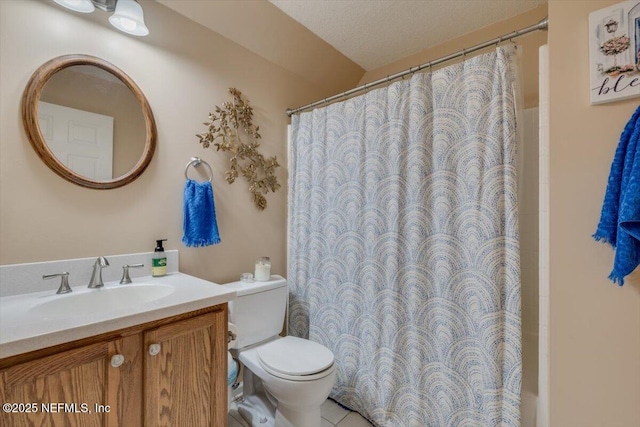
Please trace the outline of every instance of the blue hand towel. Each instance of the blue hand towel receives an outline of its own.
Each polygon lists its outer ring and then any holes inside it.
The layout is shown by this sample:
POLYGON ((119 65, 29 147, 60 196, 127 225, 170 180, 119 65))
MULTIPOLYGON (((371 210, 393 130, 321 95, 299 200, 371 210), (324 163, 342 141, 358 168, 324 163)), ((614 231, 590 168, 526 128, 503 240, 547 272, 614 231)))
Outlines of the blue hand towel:
POLYGON ((616 250, 613 269, 609 277, 615 284, 624 285, 624 277, 633 272, 640 263, 640 107, 638 107, 622 133, 614 157, 606 191, 600 220, 596 233, 592 236, 598 241, 602 240, 612 245, 616 250))
POLYGON ((198 247, 211 245, 220 243, 220 239, 217 224, 213 191, 211 183, 207 181, 200 183, 194 180, 188 179, 185 184, 184 191, 184 200, 183 205, 184 215, 183 228, 184 234, 182 240, 187 247, 198 247))

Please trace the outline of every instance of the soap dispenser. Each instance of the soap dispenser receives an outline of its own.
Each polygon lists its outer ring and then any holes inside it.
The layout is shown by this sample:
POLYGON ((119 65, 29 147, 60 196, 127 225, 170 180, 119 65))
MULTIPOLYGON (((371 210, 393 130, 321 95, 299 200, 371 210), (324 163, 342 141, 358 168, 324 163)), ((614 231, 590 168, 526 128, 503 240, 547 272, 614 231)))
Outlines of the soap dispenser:
POLYGON ((168 239, 159 239, 161 240, 156 240, 157 244, 154 253, 152 257, 152 277, 158 277, 165 276, 167 272, 167 261, 163 246, 163 242, 168 239))

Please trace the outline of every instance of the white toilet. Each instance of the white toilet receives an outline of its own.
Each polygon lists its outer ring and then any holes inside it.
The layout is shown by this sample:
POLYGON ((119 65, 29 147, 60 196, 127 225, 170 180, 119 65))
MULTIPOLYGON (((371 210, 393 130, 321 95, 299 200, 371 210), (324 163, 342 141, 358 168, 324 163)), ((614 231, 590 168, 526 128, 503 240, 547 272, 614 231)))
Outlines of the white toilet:
POLYGON ((271 280, 266 282, 234 282, 225 285, 237 291, 237 298, 229 303, 229 321, 238 327, 237 342, 230 350, 243 366, 243 399, 238 405, 239 414, 253 427, 321 427, 320 408, 334 384, 336 374, 333 353, 327 348, 315 342, 291 336, 284 337, 278 336, 284 324, 288 295, 287 281, 279 276, 271 276, 271 280))

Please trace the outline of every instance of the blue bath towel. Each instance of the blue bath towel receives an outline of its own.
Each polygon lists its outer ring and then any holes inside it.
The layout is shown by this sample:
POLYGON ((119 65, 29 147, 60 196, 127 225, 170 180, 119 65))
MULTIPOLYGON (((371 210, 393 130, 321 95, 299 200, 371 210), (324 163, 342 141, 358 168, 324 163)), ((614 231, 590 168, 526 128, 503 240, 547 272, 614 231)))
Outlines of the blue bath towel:
POLYGON ((615 284, 624 285, 624 277, 633 272, 640 263, 640 107, 638 107, 622 133, 614 157, 606 191, 600 220, 596 233, 592 236, 597 240, 604 241, 612 245, 616 250, 613 269, 609 277, 615 284))
POLYGON ((220 238, 217 224, 213 191, 211 183, 207 181, 200 183, 194 180, 188 179, 185 184, 184 191, 184 200, 183 205, 184 215, 183 228, 184 234, 182 240, 187 247, 198 247, 211 245, 220 243, 220 238))

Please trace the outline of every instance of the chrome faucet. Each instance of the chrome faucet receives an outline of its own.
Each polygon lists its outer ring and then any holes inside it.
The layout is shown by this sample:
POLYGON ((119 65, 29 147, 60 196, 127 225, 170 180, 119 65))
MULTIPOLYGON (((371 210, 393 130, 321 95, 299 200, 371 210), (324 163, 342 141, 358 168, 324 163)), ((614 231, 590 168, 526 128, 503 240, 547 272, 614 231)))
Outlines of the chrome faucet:
POLYGON ((121 279, 120 284, 128 284, 132 283, 132 281, 129 274, 129 269, 132 268, 137 268, 144 267, 144 264, 136 264, 132 265, 123 265, 123 275, 121 279))
POLYGON ((61 277, 61 282, 59 288, 56 293, 59 294, 63 294, 67 293, 72 292, 72 289, 70 288, 68 280, 69 272, 61 272, 63 273, 53 274, 43 275, 42 278, 45 279, 51 279, 57 277, 61 277))
POLYGON ((108 261, 105 257, 101 256, 96 259, 94 264, 91 278, 89 283, 88 288, 99 288, 104 286, 102 275, 102 269, 110 265, 108 261))

